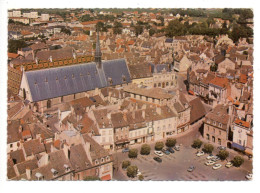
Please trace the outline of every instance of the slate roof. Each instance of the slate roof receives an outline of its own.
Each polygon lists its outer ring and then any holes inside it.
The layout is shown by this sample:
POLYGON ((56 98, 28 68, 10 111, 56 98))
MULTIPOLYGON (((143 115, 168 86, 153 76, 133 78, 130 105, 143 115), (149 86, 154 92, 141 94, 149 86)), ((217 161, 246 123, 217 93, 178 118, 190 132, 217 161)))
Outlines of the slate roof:
POLYGON ((34 102, 67 95, 93 90, 96 88, 100 88, 110 86, 118 85, 131 82, 130 75, 125 59, 119 59, 117 60, 103 61, 102 64, 103 68, 99 69, 96 67, 96 63, 85 63, 76 65, 60 67, 56 68, 45 69, 33 71, 26 71, 25 74, 27 78, 32 98, 34 102), (109 79, 111 78, 112 80, 112 85, 109 79), (124 76, 125 82, 123 79, 124 76))

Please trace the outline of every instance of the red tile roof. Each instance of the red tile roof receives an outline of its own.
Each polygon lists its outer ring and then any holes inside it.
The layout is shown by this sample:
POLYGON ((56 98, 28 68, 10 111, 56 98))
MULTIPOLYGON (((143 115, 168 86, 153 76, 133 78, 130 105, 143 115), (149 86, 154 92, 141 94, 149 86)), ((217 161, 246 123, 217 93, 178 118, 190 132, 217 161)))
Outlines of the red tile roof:
POLYGON ((247 76, 244 74, 240 74, 239 82, 244 84, 247 83, 247 76))
POLYGON ((229 83, 227 78, 224 78, 216 77, 210 81, 210 84, 212 84, 223 88, 227 88, 229 83))
POLYGON ((9 53, 8 51, 8 58, 17 58, 19 55, 15 53, 9 53))
POLYGON ((241 125, 248 128, 250 127, 250 123, 239 119, 236 119, 235 122, 235 124, 241 125))
POLYGON ((108 174, 102 177, 101 178, 102 181, 107 181, 111 180, 111 178, 110 174, 108 174))

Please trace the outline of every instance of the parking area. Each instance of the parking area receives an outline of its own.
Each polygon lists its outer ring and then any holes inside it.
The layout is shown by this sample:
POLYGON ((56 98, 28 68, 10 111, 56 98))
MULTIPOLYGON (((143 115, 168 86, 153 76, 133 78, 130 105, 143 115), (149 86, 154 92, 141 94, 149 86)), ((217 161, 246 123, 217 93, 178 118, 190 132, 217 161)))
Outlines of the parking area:
MULTIPOLYGON (((151 152, 149 156, 144 156, 139 154, 136 159, 128 159, 128 153, 117 152, 117 158, 120 164, 124 160, 130 160, 132 165, 136 165, 144 176, 144 180, 159 180, 194 181, 210 181, 208 180, 217 181, 223 181, 229 180, 233 181, 240 180, 246 180, 245 176, 252 171, 250 171, 243 167, 239 168, 232 167, 230 168, 226 168, 225 165, 228 161, 218 161, 216 162, 222 164, 221 168, 217 170, 213 170, 211 166, 207 166, 205 165, 207 154, 203 155, 205 156, 197 157, 196 154, 197 150, 186 146, 182 146, 180 151, 175 151, 175 153, 168 155, 164 154, 161 158, 162 160, 161 164, 152 159, 156 156, 153 151, 153 146, 151 152), (193 172, 188 172, 187 169, 192 165, 196 167, 193 172)), ((126 176, 126 172, 120 168, 114 172, 114 180, 132 180, 126 176)))

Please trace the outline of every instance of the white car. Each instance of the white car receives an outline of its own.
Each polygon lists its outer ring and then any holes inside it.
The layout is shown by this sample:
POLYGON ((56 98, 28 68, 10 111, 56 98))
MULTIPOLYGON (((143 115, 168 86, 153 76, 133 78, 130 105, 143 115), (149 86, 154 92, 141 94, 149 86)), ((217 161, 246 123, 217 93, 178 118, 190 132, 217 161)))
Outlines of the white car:
POLYGON ((253 176, 253 174, 249 174, 247 175, 246 176, 246 177, 248 180, 252 180, 253 176))
POLYGON ((196 154, 198 157, 205 155, 204 154, 204 153, 205 152, 201 151, 196 154))
POLYGON ((206 159, 208 160, 212 160, 211 159, 215 158, 215 156, 211 154, 209 156, 208 155, 206 159))
POLYGON ((212 167, 215 171, 216 170, 222 167, 222 165, 220 164, 216 164, 212 167))
POLYGON ((154 151, 154 153, 158 156, 162 157, 163 155, 164 154, 160 151, 154 151))
POLYGON ((210 160, 206 162, 205 161, 205 165, 209 166, 215 164, 216 162, 210 160))
POLYGON ((225 167, 229 168, 233 166, 232 162, 227 162, 225 166, 225 167))

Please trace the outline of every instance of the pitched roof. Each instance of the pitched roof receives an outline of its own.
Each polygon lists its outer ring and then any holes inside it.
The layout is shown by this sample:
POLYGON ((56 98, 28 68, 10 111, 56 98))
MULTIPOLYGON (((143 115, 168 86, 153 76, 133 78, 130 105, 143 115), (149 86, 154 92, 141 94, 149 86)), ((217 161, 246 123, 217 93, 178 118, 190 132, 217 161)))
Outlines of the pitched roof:
POLYGON ((26 71, 25 74, 27 78, 30 90, 32 97, 32 101, 39 101, 62 96, 93 90, 96 88, 100 88, 110 86, 120 85, 124 83, 128 83, 131 81, 130 76, 126 62, 124 59, 117 59, 119 60, 102 61, 102 68, 98 69, 95 63, 87 63, 69 66, 60 67, 33 71, 26 71))
POLYGON ((223 88, 227 88, 229 84, 228 80, 229 79, 225 78, 216 77, 209 82, 209 83, 223 88))
POLYGON ((45 148, 43 143, 40 142, 40 139, 35 139, 27 141, 23 144, 23 146, 27 157, 28 156, 35 155, 40 153, 45 152, 45 148))
POLYGON ((199 98, 195 98, 195 99, 189 102, 190 106, 191 106, 191 110, 190 121, 192 123, 196 121, 206 115, 206 111, 204 107, 204 106, 199 98))
POLYGON ((8 66, 8 89, 12 90, 12 91, 14 94, 18 94, 20 89, 20 87, 22 76, 22 72, 19 70, 17 70, 13 68, 8 66))
POLYGON ((251 127, 250 126, 250 123, 239 119, 236 119, 234 122, 235 124, 243 126, 247 128, 251 127))
POLYGON ((12 159, 15 164, 17 164, 25 161, 25 156, 24 158, 23 150, 21 149, 14 151, 10 153, 10 158, 12 159))

